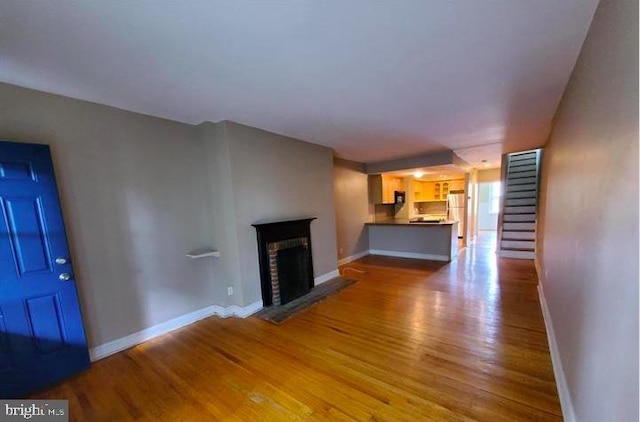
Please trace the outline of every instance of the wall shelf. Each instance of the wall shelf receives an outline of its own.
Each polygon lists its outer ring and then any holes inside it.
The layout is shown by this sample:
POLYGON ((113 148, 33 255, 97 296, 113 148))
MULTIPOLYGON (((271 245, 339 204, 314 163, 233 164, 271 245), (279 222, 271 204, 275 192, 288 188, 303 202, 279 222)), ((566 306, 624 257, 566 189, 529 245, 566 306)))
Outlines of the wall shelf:
POLYGON ((198 249, 200 250, 195 250, 190 252, 186 254, 187 257, 193 259, 197 259, 201 258, 210 257, 219 258, 221 253, 217 250, 213 249, 198 249))

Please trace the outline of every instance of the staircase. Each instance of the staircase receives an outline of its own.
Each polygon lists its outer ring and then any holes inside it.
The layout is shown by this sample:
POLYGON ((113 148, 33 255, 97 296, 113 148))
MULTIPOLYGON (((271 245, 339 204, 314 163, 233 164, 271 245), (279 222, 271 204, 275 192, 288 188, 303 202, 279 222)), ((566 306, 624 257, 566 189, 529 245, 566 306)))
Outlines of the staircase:
POLYGON ((499 227, 499 244, 498 253, 500 257, 523 259, 534 259, 535 255, 537 210, 539 183, 539 172, 542 149, 507 154, 502 164, 507 167, 503 175, 504 191, 499 227))

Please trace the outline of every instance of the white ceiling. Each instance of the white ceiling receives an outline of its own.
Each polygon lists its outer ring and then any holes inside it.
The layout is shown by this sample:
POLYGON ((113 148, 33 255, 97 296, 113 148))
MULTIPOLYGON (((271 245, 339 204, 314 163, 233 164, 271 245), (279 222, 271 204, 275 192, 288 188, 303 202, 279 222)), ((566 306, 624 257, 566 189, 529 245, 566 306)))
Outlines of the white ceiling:
POLYGON ((468 151, 468 161, 480 161, 487 152, 477 146, 494 145, 487 150, 520 150, 542 145, 548 134, 552 118, 591 21, 598 0, 433 0, 341 1, 335 0, 263 1, 119 1, 7 0, 0 2, 0 81, 195 124, 205 121, 232 120, 334 148, 340 157, 366 162, 382 160, 448 148, 468 151))

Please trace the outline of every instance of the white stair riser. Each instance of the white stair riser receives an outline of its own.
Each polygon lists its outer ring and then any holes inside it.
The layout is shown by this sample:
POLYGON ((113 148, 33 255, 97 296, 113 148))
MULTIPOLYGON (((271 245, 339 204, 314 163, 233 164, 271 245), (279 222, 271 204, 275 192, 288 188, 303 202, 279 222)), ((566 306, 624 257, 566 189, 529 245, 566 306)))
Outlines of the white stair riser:
POLYGON ((505 214, 503 217, 503 221, 506 222, 532 222, 536 220, 536 215, 534 214, 505 214))
POLYGON ((532 260, 535 258, 535 252, 525 251, 516 251, 503 250, 499 251, 499 256, 503 258, 525 259, 532 260))
POLYGON ((525 198, 523 199, 505 199, 504 204, 504 205, 508 207, 515 206, 519 206, 536 205, 536 198, 525 198))
POLYGON ((536 169, 536 165, 535 160, 531 160, 529 161, 520 161, 515 163, 509 167, 509 172, 512 173, 528 171, 535 171, 536 169))
POLYGON ((528 214, 532 214, 536 213, 537 208, 534 206, 508 206, 504 208, 505 212, 505 214, 522 214, 526 213, 528 214))
POLYGON ((534 177, 538 174, 537 173, 534 169, 534 171, 514 172, 509 171, 507 178, 509 180, 517 178, 534 177))
POLYGON ((534 240, 536 236, 534 231, 526 232, 506 231, 502 231, 502 239, 505 240, 534 240))
POLYGON ((535 241, 529 241, 507 240, 502 240, 501 243, 501 247, 504 251, 504 249, 527 249, 532 251, 535 250, 535 241))
POLYGON ((510 155, 509 160, 511 162, 519 161, 529 159, 534 159, 536 158, 536 154, 537 153, 533 152, 531 153, 512 155, 510 155))
POLYGON ((526 178, 509 179, 508 185, 513 185, 532 184, 536 184, 537 182, 537 178, 535 177, 524 177, 526 178))
POLYGON ((534 222, 526 223, 510 223, 507 222, 503 223, 503 230, 509 231, 510 230, 525 230, 534 231, 535 229, 535 224, 534 222))
POLYGON ((505 196, 506 199, 519 198, 536 198, 537 196, 537 192, 535 191, 523 191, 521 192, 507 192, 505 196))
POLYGON ((534 184, 528 184, 526 185, 509 185, 507 188, 507 192, 526 191, 535 191, 538 185, 534 184))

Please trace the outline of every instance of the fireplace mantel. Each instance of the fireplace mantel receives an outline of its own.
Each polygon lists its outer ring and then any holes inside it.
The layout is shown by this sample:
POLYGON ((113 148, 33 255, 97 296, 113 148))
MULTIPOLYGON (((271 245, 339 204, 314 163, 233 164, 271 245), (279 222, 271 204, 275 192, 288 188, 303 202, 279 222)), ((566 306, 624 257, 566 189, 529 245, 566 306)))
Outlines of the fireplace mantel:
POLYGON ((256 228, 257 234, 262 297, 264 306, 270 306, 273 302, 273 293, 271 281, 271 270, 269 260, 269 245, 270 243, 303 237, 307 239, 308 253, 308 267, 310 270, 303 282, 308 284, 309 289, 313 288, 314 284, 310 228, 310 223, 317 218, 313 217, 293 220, 257 223, 251 225, 256 228))

